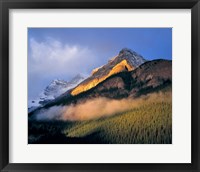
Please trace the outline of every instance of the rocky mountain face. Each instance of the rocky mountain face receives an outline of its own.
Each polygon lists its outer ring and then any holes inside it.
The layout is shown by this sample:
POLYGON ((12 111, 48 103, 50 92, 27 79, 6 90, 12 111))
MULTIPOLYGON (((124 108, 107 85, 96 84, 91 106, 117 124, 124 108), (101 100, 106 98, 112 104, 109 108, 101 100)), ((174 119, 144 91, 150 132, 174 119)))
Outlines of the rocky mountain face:
POLYGON ((84 77, 79 74, 73 78, 72 79, 72 80, 68 82, 63 80, 57 79, 53 80, 42 92, 38 97, 37 99, 29 101, 29 112, 33 110, 39 106, 42 106, 58 97, 67 91, 75 87, 81 82, 85 79, 84 77))
POLYGON ((132 71, 126 71, 113 75, 105 80, 105 81, 96 86, 89 94, 88 92, 88 97, 96 97, 101 96, 109 98, 119 99, 124 98, 135 98, 145 94, 152 93, 157 91, 161 91, 166 88, 170 88, 172 83, 172 62, 168 60, 163 60, 159 59, 161 60, 155 60, 146 62, 134 70, 132 71))
POLYGON ((138 67, 138 66, 142 64, 147 61, 142 57, 142 56, 131 50, 126 48, 123 48, 119 53, 119 54, 110 60, 109 60, 107 64, 93 70, 91 76, 89 77, 80 84, 75 88, 72 90, 71 94, 74 95, 80 94, 80 93, 88 90, 94 87, 109 77, 120 72, 127 71, 131 71, 138 67))
POLYGON ((155 92, 157 91, 161 91, 166 88, 170 88, 172 83, 172 62, 167 60, 153 60, 155 61, 150 61, 146 62, 134 70, 132 71, 125 71, 111 76, 101 83, 92 89, 82 93, 72 98, 76 100, 73 102, 81 102, 90 99, 94 98, 103 97, 114 99, 131 98, 136 98, 142 95, 155 92))

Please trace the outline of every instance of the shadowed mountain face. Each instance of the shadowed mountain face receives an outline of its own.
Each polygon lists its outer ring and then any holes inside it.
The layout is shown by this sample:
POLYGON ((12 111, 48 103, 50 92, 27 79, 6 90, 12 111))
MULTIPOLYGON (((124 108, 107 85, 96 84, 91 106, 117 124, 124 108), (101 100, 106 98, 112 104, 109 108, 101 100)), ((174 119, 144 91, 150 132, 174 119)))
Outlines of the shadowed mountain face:
POLYGON ((141 96, 139 95, 150 93, 168 86, 171 86, 172 80, 172 78, 171 61, 163 60, 153 60, 155 61, 150 61, 143 64, 136 69, 132 71, 122 72, 112 76, 99 85, 93 90, 94 94, 99 92, 98 96, 102 96, 110 98, 115 98, 136 97, 141 96), (114 94, 110 94, 111 90, 114 94))
POLYGON ((131 71, 138 67, 138 66, 142 64, 146 61, 142 56, 131 50, 125 48, 120 51, 118 55, 110 60, 109 61, 106 65, 100 67, 93 70, 91 76, 85 80, 74 89, 72 90, 71 94, 74 95, 80 94, 80 93, 88 90, 94 87, 109 77, 120 72, 127 71, 131 71))

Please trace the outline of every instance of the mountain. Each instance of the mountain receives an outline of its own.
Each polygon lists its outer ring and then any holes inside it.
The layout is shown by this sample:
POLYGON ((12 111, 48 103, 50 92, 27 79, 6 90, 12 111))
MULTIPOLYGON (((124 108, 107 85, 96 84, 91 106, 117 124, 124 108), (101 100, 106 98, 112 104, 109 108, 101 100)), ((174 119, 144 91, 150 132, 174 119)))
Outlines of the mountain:
POLYGON ((117 56, 109 60, 107 64, 97 69, 93 70, 92 74, 87 78, 78 84, 75 88, 69 89, 61 95, 50 101, 43 106, 37 109, 28 115, 30 116, 43 108, 47 109, 48 108, 56 105, 63 105, 76 104, 84 102, 88 100, 96 98, 103 97, 111 99, 136 98, 141 96, 160 91, 165 90, 165 89, 170 90, 172 85, 172 60, 166 60, 160 59, 149 61, 145 60, 144 58, 133 51, 128 49, 122 49, 117 56))
MULTIPOLYGON (((44 107, 47 108, 54 106, 60 105, 79 104, 91 99, 103 97, 111 99, 135 98, 152 93, 160 91, 171 90, 172 84, 172 61, 168 60, 158 59, 159 60, 147 61, 138 67, 134 70, 130 71, 123 71, 119 73, 114 74, 92 88, 77 95, 70 95, 69 93, 71 90, 62 96, 61 96, 46 104, 44 107)), ((85 82, 84 80, 81 84, 85 82)))
POLYGON ((150 93, 162 90, 163 89, 169 87, 171 87, 172 81, 172 62, 169 60, 164 60, 160 59, 158 60, 148 61, 144 63, 134 70, 132 71, 125 71, 111 76, 104 81, 98 85, 86 95, 83 96, 86 97, 98 97, 100 96, 110 98, 118 99, 130 97, 134 98, 150 93))
POLYGON ((74 95, 80 94, 80 93, 88 90, 94 87, 106 79, 114 74, 124 71, 131 71, 138 67, 138 66, 142 64, 147 61, 142 57, 142 56, 131 50, 126 48, 123 48, 119 53, 119 54, 110 60, 109 60, 107 64, 93 70, 91 76, 89 77, 80 84, 75 88, 72 90, 71 94, 74 95))
POLYGON ((93 70, 90 76, 71 89, 68 90, 61 95, 34 110, 28 114, 29 128, 28 133, 29 139, 29 143, 66 143, 75 144, 79 143, 86 144, 172 144, 172 61, 168 60, 160 59, 148 61, 134 51, 127 49, 122 49, 117 56, 109 60, 107 64, 93 70))
POLYGON ((77 75, 73 78, 72 79, 71 81, 67 82, 63 80, 56 79, 51 82, 49 86, 47 86, 42 94, 43 94, 43 97, 42 95, 41 100, 49 100, 54 99, 62 94, 68 90, 75 87, 76 86, 85 79, 84 78, 84 77, 79 74, 77 75))
POLYGON ((172 81, 172 62, 167 60, 163 60, 159 59, 161 60, 155 60, 146 62, 134 70, 132 71, 124 71, 113 75, 107 78, 107 79, 100 83, 95 87, 89 90, 78 95, 73 97, 73 101, 77 103, 77 102, 81 102, 85 100, 94 98, 103 97, 114 99, 119 99, 131 97, 134 98, 150 93, 161 90, 168 87, 171 87, 172 81))
POLYGON ((61 95, 67 91, 75 87, 81 82, 84 80, 84 77, 79 74, 72 78, 72 80, 68 82, 63 80, 57 79, 53 80, 43 91, 39 96, 37 99, 29 101, 29 112, 35 109, 39 106, 43 106, 44 105, 48 102, 52 100, 53 100, 61 95))

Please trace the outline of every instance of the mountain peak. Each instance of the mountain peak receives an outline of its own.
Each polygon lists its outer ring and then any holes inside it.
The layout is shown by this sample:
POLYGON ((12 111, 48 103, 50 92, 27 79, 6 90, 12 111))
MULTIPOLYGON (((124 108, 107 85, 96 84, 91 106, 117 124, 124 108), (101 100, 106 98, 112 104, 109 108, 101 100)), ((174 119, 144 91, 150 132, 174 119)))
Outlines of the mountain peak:
POLYGON ((132 50, 127 48, 123 48, 119 53, 118 56, 119 60, 123 60, 124 59, 128 60, 129 64, 130 62, 132 66, 137 67, 147 61, 148 60, 146 60, 139 54, 132 50))
POLYGON ((60 79, 54 79, 45 89, 43 93, 45 97, 48 97, 48 99, 53 99, 61 95, 61 94, 74 87, 84 80, 84 77, 80 74, 78 74, 69 81, 68 82, 60 79))
POLYGON ((118 55, 110 59, 107 64, 93 70, 91 76, 85 80, 73 90, 72 90, 71 94, 74 95, 76 95, 84 91, 86 91, 92 88, 98 84, 103 81, 110 76, 117 73, 124 71, 129 71, 133 70, 145 62, 147 61, 140 55, 130 49, 126 48, 123 48, 119 53, 118 55))
POLYGON ((132 50, 128 48, 124 48, 118 53, 120 54, 127 53, 131 53, 132 54, 137 53, 132 50))
POLYGON ((49 101, 53 100, 61 95, 67 91, 75 87, 85 79, 85 77, 80 74, 77 75, 69 81, 67 81, 60 79, 56 79, 52 80, 48 86, 43 90, 35 100, 30 100, 29 103, 29 112, 35 109, 35 107, 43 106, 45 104, 49 101))

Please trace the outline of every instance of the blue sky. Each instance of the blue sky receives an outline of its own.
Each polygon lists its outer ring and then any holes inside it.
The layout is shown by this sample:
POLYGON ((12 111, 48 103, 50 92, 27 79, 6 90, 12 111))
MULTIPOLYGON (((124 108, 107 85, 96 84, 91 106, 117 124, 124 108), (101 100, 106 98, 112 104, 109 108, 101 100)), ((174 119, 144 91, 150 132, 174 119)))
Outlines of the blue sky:
POLYGON ((109 59, 117 55, 122 48, 129 48, 135 51, 146 59, 150 60, 162 58, 172 60, 172 28, 29 28, 28 31, 28 95, 29 99, 34 99, 54 78, 63 79, 68 81, 77 74, 89 75, 94 68, 101 66, 107 63, 109 59))

